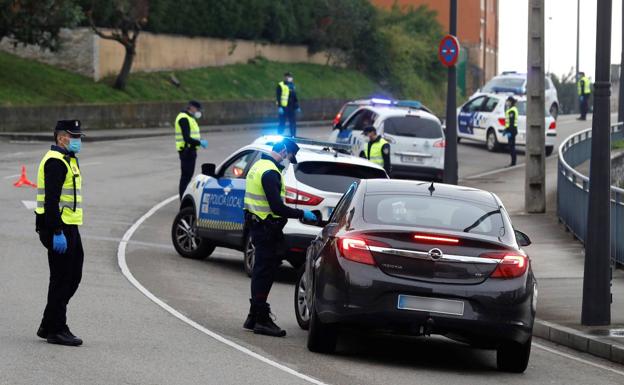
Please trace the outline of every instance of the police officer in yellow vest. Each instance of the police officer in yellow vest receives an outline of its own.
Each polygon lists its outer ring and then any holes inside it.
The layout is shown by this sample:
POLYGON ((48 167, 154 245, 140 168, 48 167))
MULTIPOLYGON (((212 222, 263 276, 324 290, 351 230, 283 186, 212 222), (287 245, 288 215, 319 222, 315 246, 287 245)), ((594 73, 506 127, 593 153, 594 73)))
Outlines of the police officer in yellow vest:
POLYGON ((363 128, 362 134, 367 136, 369 140, 364 151, 359 155, 365 158, 376 164, 382 166, 389 175, 391 171, 390 150, 390 145, 382 136, 378 135, 376 129, 372 126, 368 126, 363 128))
POLYGON ((296 137, 296 115, 301 112, 295 88, 293 76, 289 71, 284 74, 284 80, 278 83, 276 90, 276 102, 278 106, 278 113, 279 119, 278 132, 281 136, 285 128, 287 118, 289 122, 290 134, 292 137, 296 137))
POLYGON ((250 310, 247 318, 244 323, 244 328, 250 330, 257 334, 261 334, 278 337, 284 337, 287 333, 274 323, 267 299, 282 258, 277 255, 278 248, 283 241, 283 235, 282 230, 286 223, 288 218, 301 218, 307 221, 314 222, 318 219, 315 214, 310 211, 291 208, 285 205, 284 200, 286 190, 282 173, 289 165, 297 163, 296 155, 299 149, 295 142, 287 138, 273 145, 271 155, 265 155, 252 166, 246 178, 246 191, 244 200, 246 221, 246 225, 250 232, 251 238, 255 251, 255 258, 252 275, 251 286, 250 310))
POLYGON ((76 291, 81 280, 84 255, 78 226, 82 225, 83 221, 82 179, 77 156, 81 149, 82 130, 79 120, 64 120, 57 122, 54 133, 55 143, 42 159, 38 168, 36 204, 36 230, 42 243, 47 249, 50 274, 47 302, 42 321, 37 333, 40 338, 46 339, 48 343, 79 347, 83 341, 72 333, 66 323, 66 312, 68 303, 76 291))
POLYGON ((589 100, 591 93, 591 83, 589 79, 584 72, 579 72, 578 77, 577 87, 577 91, 579 96, 580 112, 580 116, 577 120, 586 120, 586 116, 589 109, 589 100))
POLYGON ((518 118, 519 114, 518 110, 516 106, 517 100, 513 96, 509 96, 506 101, 505 120, 505 129, 502 134, 508 138, 508 144, 510 152, 511 160, 510 167, 516 165, 516 138, 518 131, 518 118))
POLYGON ((200 103, 196 101, 190 101, 185 109, 178 114, 175 120, 175 142, 177 151, 178 151, 181 164, 181 175, 179 185, 179 197, 182 199, 184 191, 194 175, 198 147, 207 148, 208 144, 207 140, 201 139, 199 125, 197 121, 202 116, 200 103))

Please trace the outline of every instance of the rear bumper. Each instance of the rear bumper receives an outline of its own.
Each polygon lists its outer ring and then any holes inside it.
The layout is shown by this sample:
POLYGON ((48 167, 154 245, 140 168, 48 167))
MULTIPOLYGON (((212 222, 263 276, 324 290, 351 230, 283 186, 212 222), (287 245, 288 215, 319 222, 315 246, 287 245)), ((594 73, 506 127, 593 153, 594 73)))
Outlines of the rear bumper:
POLYGON ((443 178, 444 170, 439 168, 420 166, 407 166, 399 164, 392 164, 391 177, 408 177, 416 179, 420 179, 441 181, 443 178))

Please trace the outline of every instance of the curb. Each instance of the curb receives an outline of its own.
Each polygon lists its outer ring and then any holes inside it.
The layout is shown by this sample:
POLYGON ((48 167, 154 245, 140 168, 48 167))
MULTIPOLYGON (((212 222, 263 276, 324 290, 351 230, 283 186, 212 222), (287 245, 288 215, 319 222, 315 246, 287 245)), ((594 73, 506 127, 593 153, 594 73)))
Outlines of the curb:
POLYGON ((533 335, 557 344, 561 345, 605 359, 618 364, 624 364, 624 347, 598 338, 568 327, 542 320, 536 319, 534 324, 533 335))
MULTIPOLYGON (((86 142, 92 142, 131 139, 136 139, 167 136, 173 136, 173 128, 167 130, 160 128, 153 132, 146 132, 146 129, 136 129, 140 132, 130 132, 126 129, 119 129, 120 133, 113 130, 106 134, 97 135, 97 130, 92 131, 96 134, 89 136, 88 134, 83 140, 86 142)), ((256 123, 243 125, 224 125, 202 126, 200 130, 204 133, 209 133, 245 131, 259 130, 265 128, 276 128, 278 123, 273 122, 266 124, 260 124, 256 123)), ((47 142, 51 140, 52 136, 52 132, 0 132, 0 140, 17 141, 43 141, 47 142)), ((309 127, 324 126, 331 127, 331 121, 305 121, 297 123, 297 127, 304 128, 309 127)))

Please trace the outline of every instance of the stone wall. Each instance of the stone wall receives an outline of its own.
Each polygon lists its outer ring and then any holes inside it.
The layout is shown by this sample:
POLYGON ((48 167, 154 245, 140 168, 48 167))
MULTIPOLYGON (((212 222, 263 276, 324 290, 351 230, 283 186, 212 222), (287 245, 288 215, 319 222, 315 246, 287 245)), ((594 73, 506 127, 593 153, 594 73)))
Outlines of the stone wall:
MULTIPOLYGON (((331 60, 326 52, 309 54, 306 46, 294 45, 264 44, 252 41, 240 40, 227 40, 208 38, 198 38, 142 32, 138 39, 137 51, 132 69, 133 72, 176 70, 218 66, 240 63, 246 63, 251 59, 260 56, 272 61, 291 63, 341 64, 342 58, 340 52, 332 53, 331 60)), ((106 76, 116 75, 121 67, 125 53, 123 46, 114 41, 101 39, 88 28, 69 29, 62 30, 60 34, 61 48, 58 52, 43 50, 36 46, 15 46, 5 38, 0 43, 0 50, 22 57, 35 60, 63 68, 89 77, 97 81, 106 76)))
MULTIPOLYGON (((44 106, 30 107, 0 107, 0 132, 41 131, 51 130, 56 121, 62 119, 79 119, 86 129, 142 128, 161 127, 171 127, 177 113, 184 108, 185 102, 155 102, 151 103, 104 104, 44 106)), ((275 103, 269 99, 262 101, 244 101, 202 102, 203 108, 203 116, 198 123, 205 125, 273 122, 277 119, 275 103)), ((306 120, 331 120, 339 109, 346 101, 335 99, 319 99, 301 101, 302 114, 300 118, 306 120)))

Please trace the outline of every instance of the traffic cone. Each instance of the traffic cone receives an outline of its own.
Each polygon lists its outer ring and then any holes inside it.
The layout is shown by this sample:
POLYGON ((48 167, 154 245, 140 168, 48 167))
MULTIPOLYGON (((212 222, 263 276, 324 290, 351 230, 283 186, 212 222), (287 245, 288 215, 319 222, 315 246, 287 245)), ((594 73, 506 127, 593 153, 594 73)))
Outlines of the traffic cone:
POLYGON ((26 167, 22 164, 20 177, 13 185, 16 187, 29 186, 35 188, 38 186, 36 184, 28 180, 26 173, 26 167))

